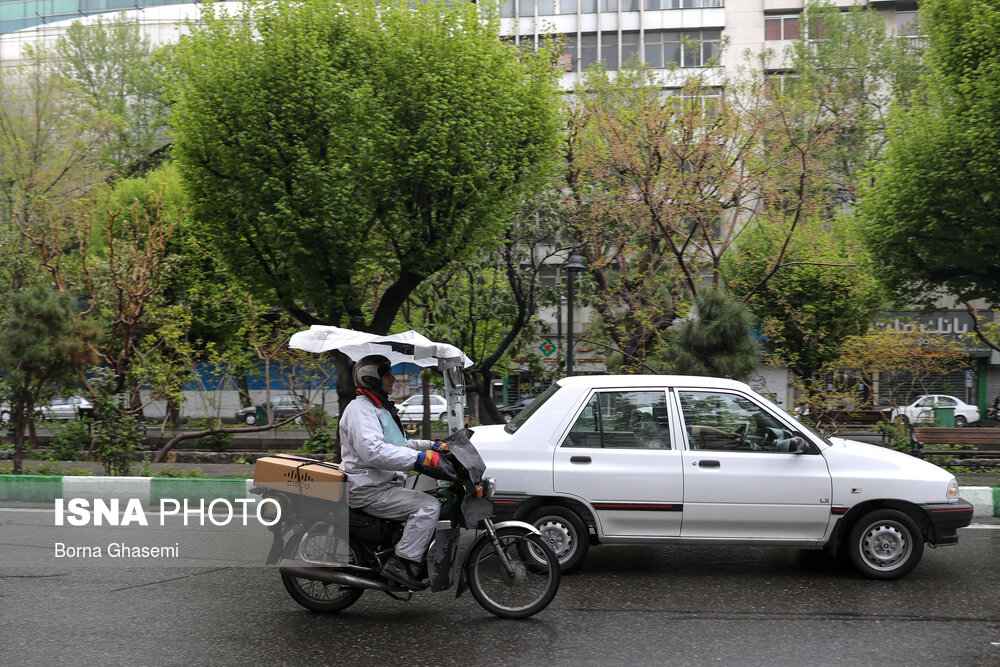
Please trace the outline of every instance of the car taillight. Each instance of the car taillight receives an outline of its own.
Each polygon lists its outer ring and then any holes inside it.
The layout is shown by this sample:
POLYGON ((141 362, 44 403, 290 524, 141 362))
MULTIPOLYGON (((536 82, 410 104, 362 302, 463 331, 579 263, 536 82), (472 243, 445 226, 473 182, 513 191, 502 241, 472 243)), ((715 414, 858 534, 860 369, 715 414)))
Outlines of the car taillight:
POLYGON ((955 502, 959 500, 959 486, 957 480, 954 478, 952 478, 948 485, 947 494, 947 498, 949 502, 955 502))

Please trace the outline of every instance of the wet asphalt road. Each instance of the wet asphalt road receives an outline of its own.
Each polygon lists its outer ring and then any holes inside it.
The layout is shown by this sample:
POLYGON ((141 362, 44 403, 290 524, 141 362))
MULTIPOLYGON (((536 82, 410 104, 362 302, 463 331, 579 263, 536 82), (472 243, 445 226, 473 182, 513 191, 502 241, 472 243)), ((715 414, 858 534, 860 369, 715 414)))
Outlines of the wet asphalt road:
MULTIPOLYGON (((0 567, 0 662, 13 665, 358 665, 974 665, 1000 665, 1000 519, 986 519, 987 527, 962 529, 959 546, 926 551, 920 566, 906 578, 892 583, 862 580, 848 567, 826 560, 820 553, 774 548, 655 546, 594 548, 583 570, 565 577, 559 594, 547 610, 527 621, 503 621, 483 611, 468 594, 456 601, 451 593, 421 593, 405 604, 369 591, 351 609, 333 616, 315 615, 299 607, 285 592, 274 570, 238 568, 208 569, 37 569, 0 567)), ((0 546, 7 548, 26 516, 0 513, 0 546)))

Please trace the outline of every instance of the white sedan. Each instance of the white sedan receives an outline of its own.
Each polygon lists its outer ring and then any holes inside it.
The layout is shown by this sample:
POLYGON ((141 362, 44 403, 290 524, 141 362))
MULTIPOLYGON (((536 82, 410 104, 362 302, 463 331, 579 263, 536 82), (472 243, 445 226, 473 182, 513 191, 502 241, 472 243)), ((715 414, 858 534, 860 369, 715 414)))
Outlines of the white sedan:
MULTIPOLYGON (((399 412, 400 421, 406 423, 422 422, 424 414, 424 398, 422 394, 415 394, 396 405, 399 412)), ((444 421, 447 416, 447 400, 441 395, 428 395, 428 401, 430 408, 430 421, 444 421)))
POLYGON ((682 376, 573 376, 556 382, 507 424, 474 427, 472 439, 496 484, 494 504, 497 520, 518 519, 536 525, 567 571, 580 564, 592 544, 669 543, 711 545, 781 545, 800 548, 824 548, 834 555, 844 554, 862 574, 875 579, 895 579, 909 573, 921 559, 925 543, 937 546, 957 544, 957 529, 972 522, 973 506, 960 498, 954 475, 928 462, 883 447, 817 434, 743 383, 723 379, 682 376))
POLYGON ((92 411, 94 407, 91 401, 85 397, 77 396, 72 396, 65 398, 54 398, 45 404, 38 408, 38 414, 44 419, 65 420, 74 419, 87 414, 92 411))
POLYGON ((966 403, 957 398, 947 395, 925 395, 919 397, 909 405, 890 409, 890 417, 893 422, 903 416, 909 424, 933 424, 935 420, 935 408, 954 408, 954 421, 956 427, 962 427, 980 420, 980 413, 978 407, 966 403))

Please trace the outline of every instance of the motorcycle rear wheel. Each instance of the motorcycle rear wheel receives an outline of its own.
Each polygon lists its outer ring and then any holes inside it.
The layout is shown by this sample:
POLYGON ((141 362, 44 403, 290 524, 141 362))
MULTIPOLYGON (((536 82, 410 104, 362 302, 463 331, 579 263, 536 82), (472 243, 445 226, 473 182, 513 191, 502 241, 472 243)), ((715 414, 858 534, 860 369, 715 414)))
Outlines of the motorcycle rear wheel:
POLYGON ((559 559, 538 535, 521 528, 506 528, 496 532, 502 550, 512 566, 513 577, 505 570, 494 544, 488 538, 473 545, 466 561, 466 577, 471 594, 483 608, 498 617, 512 619, 527 618, 544 609, 556 595, 560 581, 559 559), (544 554, 546 564, 535 562, 529 554, 544 554))
MULTIPOLYGON (((357 601, 364 593, 364 589, 325 583, 319 581, 282 574, 282 581, 286 590, 293 599, 302 606, 312 611, 322 613, 336 613, 349 607, 357 601)), ((349 543, 350 553, 350 564, 356 564, 360 561, 359 556, 361 552, 351 539, 349 543)))

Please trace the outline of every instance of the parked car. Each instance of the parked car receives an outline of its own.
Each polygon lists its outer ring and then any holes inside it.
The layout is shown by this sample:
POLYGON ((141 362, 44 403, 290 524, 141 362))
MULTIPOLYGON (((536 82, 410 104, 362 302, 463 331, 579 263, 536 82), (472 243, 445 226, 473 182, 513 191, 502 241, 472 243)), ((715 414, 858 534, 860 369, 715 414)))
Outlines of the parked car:
MULTIPOLYGON (((413 423, 422 421, 424 413, 424 398, 422 394, 415 394, 396 405, 399 412, 400 421, 404 423, 413 423)), ((428 402, 430 406, 430 417, 432 421, 442 421, 446 419, 447 415, 447 400, 442 396, 434 394, 428 396, 428 402)))
POLYGON ((503 406, 498 409, 505 422, 509 422, 523 409, 528 406, 531 402, 535 400, 536 396, 527 396, 511 404, 503 406))
POLYGON ((496 484, 495 507, 498 520, 517 519, 536 525, 558 556, 564 571, 581 564, 591 544, 670 543, 713 545, 782 545, 800 548, 825 548, 833 555, 845 555, 862 574, 875 579, 895 579, 910 572, 921 558, 925 542, 935 546, 957 544, 957 529, 970 524, 974 508, 961 498, 954 475, 933 464, 887 448, 816 434, 745 384, 731 380, 685 376, 606 376, 573 376, 556 382, 507 424, 474 427, 472 438, 496 484))
MULTIPOLYGON (((271 397, 269 403, 272 420, 278 420, 307 411, 318 406, 306 402, 298 396, 292 395, 278 395, 271 397)), ((237 420, 241 421, 248 425, 255 425, 258 420, 258 410, 268 410, 268 401, 259 405, 240 408, 236 413, 237 420)))
POLYGON ((38 408, 38 415, 44 419, 51 419, 64 420, 73 419, 92 414, 94 407, 92 402, 87 398, 80 396, 71 396, 64 398, 54 398, 38 408))
POLYGON ((903 420, 911 424, 933 424, 935 420, 935 407, 947 407, 954 408, 954 419, 956 427, 962 427, 980 420, 980 413, 977 406, 970 405, 953 396, 936 394, 920 396, 909 405, 898 408, 888 408, 891 421, 903 420))

